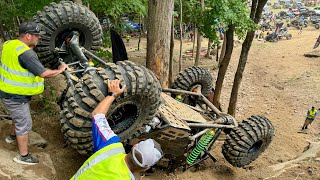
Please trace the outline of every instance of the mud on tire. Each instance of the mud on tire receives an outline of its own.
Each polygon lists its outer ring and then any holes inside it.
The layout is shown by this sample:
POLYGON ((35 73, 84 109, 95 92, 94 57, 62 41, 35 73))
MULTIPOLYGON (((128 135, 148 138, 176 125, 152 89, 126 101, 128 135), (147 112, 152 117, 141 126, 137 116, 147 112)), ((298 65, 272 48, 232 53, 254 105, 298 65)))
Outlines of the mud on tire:
MULTIPOLYGON (((89 50, 97 50, 102 43, 102 31, 101 26, 95 14, 86 7, 82 5, 75 3, 71 1, 62 1, 58 3, 52 2, 41 11, 37 11, 37 15, 34 16, 34 20, 42 26, 42 30, 46 33, 40 37, 41 39, 35 49, 38 55, 40 60, 45 67, 52 68, 56 68, 59 64, 57 56, 54 52, 56 47, 60 47, 63 43, 66 37, 73 31, 77 31, 80 33, 79 44, 83 47, 89 50)), ((66 63, 73 62, 71 55, 67 54, 66 53, 66 57, 63 57, 66 63)))
POLYGON ((160 93, 161 91, 160 84, 151 71, 140 65, 137 65, 129 61, 121 61, 116 64, 108 63, 108 67, 104 69, 100 68, 96 69, 93 73, 86 73, 80 81, 76 84, 74 90, 70 86, 62 104, 62 110, 60 114, 63 134, 68 143, 81 154, 90 154, 93 150, 91 123, 91 112, 96 106, 108 93, 107 84, 107 79, 120 79, 122 85, 126 84, 127 91, 117 98, 110 108, 108 115, 108 121, 111 127, 124 143, 128 143, 130 139, 139 136, 144 130, 144 125, 152 119, 160 104, 160 93))
POLYGON ((274 135, 274 128, 270 121, 267 118, 259 116, 252 116, 247 119, 242 121, 237 128, 233 128, 229 134, 228 134, 226 139, 222 147, 222 152, 227 161, 232 165, 236 167, 243 167, 249 164, 256 159, 257 159, 260 154, 268 147, 272 140, 274 135))

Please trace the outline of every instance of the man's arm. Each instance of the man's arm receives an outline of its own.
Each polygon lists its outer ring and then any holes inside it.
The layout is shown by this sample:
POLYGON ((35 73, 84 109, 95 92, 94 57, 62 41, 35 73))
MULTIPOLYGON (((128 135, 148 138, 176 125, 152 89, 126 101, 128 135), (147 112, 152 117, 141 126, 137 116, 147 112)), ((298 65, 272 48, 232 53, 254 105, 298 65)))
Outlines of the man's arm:
POLYGON ((54 70, 48 69, 41 74, 39 76, 43 78, 46 78, 53 77, 61 73, 69 67, 65 64, 61 64, 58 69, 54 70))
MULTIPOLYGON (((107 113, 111 105, 115 98, 115 97, 111 96, 107 96, 101 101, 93 111, 92 114, 92 132, 94 148, 94 152, 95 152, 101 149, 106 146, 111 144, 120 142, 120 140, 118 136, 114 133, 109 124, 105 116, 107 113)), ((107 92, 111 92, 115 94, 116 96, 124 92, 125 87, 124 85, 121 89, 119 86, 120 81, 118 80, 108 80, 108 87, 109 91, 107 92)))
POLYGON ((26 69, 30 72, 36 76, 39 76, 43 78, 46 78, 55 76, 61 73, 66 69, 69 67, 65 64, 60 65, 58 69, 56 70, 46 69, 39 60, 36 54, 33 50, 27 50, 19 56, 19 62, 22 67, 26 69))
MULTIPOLYGON (((97 114, 107 114, 108 111, 111 105, 115 98, 114 96, 106 96, 97 106, 93 111, 92 113, 92 117, 93 117, 97 114)), ((125 89, 126 86, 125 85, 121 88, 119 87, 120 81, 121 80, 108 80, 108 87, 109 91, 107 92, 110 92, 117 96, 123 93, 125 89)))

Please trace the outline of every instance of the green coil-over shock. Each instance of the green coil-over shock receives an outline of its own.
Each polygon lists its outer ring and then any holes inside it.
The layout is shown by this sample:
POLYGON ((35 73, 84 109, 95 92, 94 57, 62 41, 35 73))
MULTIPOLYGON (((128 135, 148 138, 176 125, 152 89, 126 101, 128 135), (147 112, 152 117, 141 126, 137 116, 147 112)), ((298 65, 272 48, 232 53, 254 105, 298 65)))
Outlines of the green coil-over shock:
POLYGON ((201 153, 201 152, 205 150, 205 149, 214 137, 215 133, 216 132, 212 129, 206 132, 206 133, 196 146, 188 156, 186 161, 188 165, 192 165, 199 156, 201 153))

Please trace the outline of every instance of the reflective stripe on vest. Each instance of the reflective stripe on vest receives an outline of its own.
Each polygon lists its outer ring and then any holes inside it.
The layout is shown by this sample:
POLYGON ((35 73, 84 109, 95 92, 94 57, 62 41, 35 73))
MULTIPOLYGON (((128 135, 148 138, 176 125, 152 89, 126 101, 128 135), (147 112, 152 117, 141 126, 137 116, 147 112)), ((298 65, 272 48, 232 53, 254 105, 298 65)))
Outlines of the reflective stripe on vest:
POLYGON ((117 154, 121 153, 125 153, 125 149, 124 151, 123 147, 118 147, 113 149, 112 149, 103 153, 99 155, 94 158, 83 167, 77 171, 77 172, 74 177, 75 180, 78 179, 79 176, 87 170, 93 166, 97 164, 105 159, 106 159, 117 154))
POLYGON ((0 90, 4 91, 4 92, 12 94, 27 95, 34 95, 42 93, 44 89, 44 79, 38 76, 34 76, 31 72, 21 66, 18 59, 21 54, 30 49, 28 46, 19 40, 12 40, 4 43, 0 65, 0 90))
POLYGON ((8 67, 0 62, 2 68, 6 71, 12 74, 13 74, 21 76, 31 77, 35 77, 32 73, 28 72, 23 72, 17 71, 8 67))
POLYGON ((29 84, 28 83, 16 82, 8 79, 4 77, 0 74, 0 80, 6 83, 11 85, 16 86, 31 88, 40 86, 44 86, 44 82, 35 83, 29 84))

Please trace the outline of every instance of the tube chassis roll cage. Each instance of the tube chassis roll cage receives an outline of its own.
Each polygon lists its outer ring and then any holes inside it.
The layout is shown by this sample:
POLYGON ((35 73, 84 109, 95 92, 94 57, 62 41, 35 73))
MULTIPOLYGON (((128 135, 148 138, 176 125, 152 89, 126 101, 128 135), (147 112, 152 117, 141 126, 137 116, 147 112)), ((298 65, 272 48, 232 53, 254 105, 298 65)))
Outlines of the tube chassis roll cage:
MULTIPOLYGON (((190 128, 197 129, 204 129, 199 132, 189 137, 189 138, 193 144, 197 144, 200 137, 210 130, 214 128, 215 130, 215 134, 213 138, 208 145, 203 151, 204 154, 199 158, 192 164, 185 167, 189 168, 209 158, 215 162, 217 160, 210 154, 210 150, 212 149, 215 142, 218 138, 223 130, 237 127, 238 125, 237 121, 231 115, 223 113, 210 102, 201 92, 201 88, 198 87, 197 92, 193 92, 182 90, 174 89, 170 89, 166 88, 162 89, 163 92, 183 94, 188 96, 192 96, 196 97, 210 108, 212 112, 216 114, 218 118, 211 121, 207 121, 206 123, 186 123, 190 128)), ((95 60, 104 65, 108 65, 105 61, 101 59, 88 50, 83 47, 79 46, 79 33, 75 31, 68 37, 64 43, 61 48, 56 48, 54 53, 61 54, 71 53, 78 61, 73 62, 66 64, 70 67, 74 65, 76 70, 68 71, 64 71, 64 75, 67 81, 67 85, 74 88, 73 79, 72 81, 71 75, 74 74, 86 72, 93 73, 95 68, 90 66, 89 63, 88 58, 91 58, 95 60)), ((200 113, 204 113, 207 111, 202 109, 185 104, 187 106, 200 113)), ((62 63, 65 61, 61 58, 58 59, 62 63)))
MULTIPOLYGON (((223 130, 238 127, 238 124, 235 118, 228 114, 226 114, 222 112, 217 108, 202 94, 201 93, 201 87, 197 87, 197 92, 185 91, 186 90, 171 89, 165 88, 161 91, 165 92, 177 94, 181 94, 189 96, 193 96, 197 97, 200 101, 206 104, 212 111, 214 113, 218 116, 218 118, 212 121, 207 121, 207 123, 187 123, 188 126, 193 129, 195 128, 199 129, 203 129, 204 128, 205 129, 191 136, 189 136, 189 139, 193 142, 195 143, 192 144, 198 144, 198 143, 200 139, 199 138, 205 134, 210 130, 215 129, 215 134, 213 138, 208 144, 208 145, 203 151, 203 155, 200 156, 193 164, 189 165, 185 164, 185 169, 192 167, 209 158, 213 161, 216 162, 216 160, 212 154, 210 152, 213 147, 214 144, 220 135, 223 130)), ((202 109, 185 104, 185 105, 194 110, 200 113, 205 113, 206 111, 202 109)), ((170 168, 169 171, 171 171, 170 168)), ((170 163, 173 164, 175 163, 170 163)))

